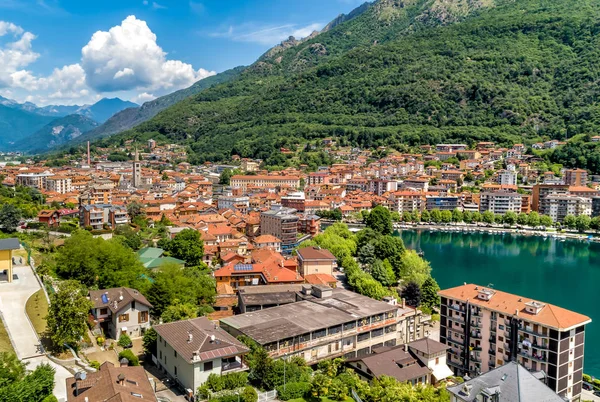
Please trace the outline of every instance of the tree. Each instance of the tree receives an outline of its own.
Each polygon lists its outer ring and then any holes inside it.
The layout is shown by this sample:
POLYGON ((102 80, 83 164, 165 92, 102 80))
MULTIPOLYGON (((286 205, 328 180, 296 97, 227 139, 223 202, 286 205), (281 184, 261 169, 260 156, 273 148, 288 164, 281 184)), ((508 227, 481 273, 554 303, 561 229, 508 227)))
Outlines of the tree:
POLYGON ((372 277, 383 285, 383 286, 388 287, 395 285, 396 279, 395 274, 391 264, 388 260, 383 261, 376 259, 371 266, 371 273, 372 277))
POLYGON ((87 319, 89 312, 93 305, 91 301, 87 298, 87 292, 78 281, 65 281, 60 283, 59 287, 57 292, 50 295, 50 304, 47 319, 47 324, 54 347, 60 350, 64 349, 66 344, 75 348, 87 331, 87 319))
POLYGON ((463 213, 460 209, 457 208, 452 211, 452 222, 458 223, 463 221, 464 218, 463 213))
POLYGON ((137 218, 143 216, 143 205, 136 201, 132 201, 128 203, 126 207, 129 217, 132 222, 137 218))
POLYGON ((540 224, 545 227, 552 227, 553 223, 553 221, 551 217, 547 215, 541 215, 540 218, 540 224))
POLYGON ((527 225, 529 221, 528 215, 525 213, 520 213, 517 217, 517 224, 523 226, 527 225))
POLYGON ((413 282, 418 284, 419 286, 423 284, 430 275, 431 271, 430 264, 416 253, 414 250, 408 250, 403 254, 399 276, 403 283, 413 282))
POLYGON ((5 231, 10 232, 14 232, 18 225, 22 215, 20 210, 11 204, 4 204, 0 210, 0 225, 5 231))
POLYGON ((590 226, 591 226, 591 228, 597 231, 600 230, 600 217, 596 216, 597 217, 592 218, 590 226))
POLYGON ((518 217, 516 213, 512 211, 509 211, 505 213, 502 219, 504 223, 511 226, 515 224, 516 222, 518 217))
POLYGON ((438 222, 439 224, 442 220, 442 215, 440 210, 438 209, 433 209, 430 214, 431 216, 431 221, 432 221, 437 224, 438 222))
POLYGON ((421 290, 419 286, 416 282, 408 282, 404 287, 401 292, 401 297, 405 300, 406 304, 412 307, 420 307, 421 303, 422 294, 421 296, 421 290))
POLYGON ((585 232, 590 229, 591 223, 591 219, 589 216, 585 215, 578 215, 576 219, 575 225, 578 231, 581 233, 585 232))
POLYGON ((200 266, 202 263, 202 258, 204 254, 203 242, 200 237, 200 233, 193 229, 184 229, 175 236, 174 239, 166 244, 167 249, 173 257, 184 260, 187 266, 200 266))
POLYGON ((570 214, 566 216, 565 217, 562 224, 571 229, 575 229, 577 221, 575 216, 570 214))
POLYGON ((115 228, 114 233, 115 236, 118 236, 122 243, 124 245, 135 251, 139 250, 142 245, 142 241, 140 235, 133 230, 129 225, 120 225, 115 228))
POLYGON ((482 221, 482 216, 480 212, 476 211, 472 213, 472 216, 473 222, 477 223, 482 221))
POLYGON ((441 211, 441 219, 443 223, 450 223, 452 220, 452 212, 448 210, 445 210, 441 211))
POLYGON ((431 220, 431 216, 429 211, 425 210, 421 213, 421 221, 426 222, 430 222, 431 220))
POLYGON ((473 216, 472 212, 468 211, 464 211, 463 214, 463 220, 464 222, 469 224, 473 223, 473 216))
POLYGON ((529 213, 528 218, 528 223, 527 221, 528 226, 535 227, 539 226, 540 224, 540 220, 539 213, 535 211, 533 211, 529 213))
POLYGON ((366 243, 365 245, 360 248, 357 254, 357 258, 360 263, 365 266, 370 266, 368 265, 374 264, 373 263, 375 259, 375 248, 373 244, 374 243, 366 243))
POLYGON ((143 337, 142 345, 145 353, 151 355, 156 355, 157 351, 157 341, 158 335, 154 328, 151 327, 145 331, 143 337))
POLYGON ((495 218, 494 213, 488 210, 488 211, 483 212, 482 216, 482 220, 484 223, 493 224, 495 220, 495 218))
POLYGON ((22 379, 25 375, 26 371, 26 365, 17 358, 16 354, 7 352, 0 352, 0 388, 4 387, 22 379))
POLYGON ((403 255, 406 249, 402 240, 400 237, 388 236, 382 236, 377 240, 373 242, 375 249, 375 257, 383 261, 383 260, 388 259, 391 264, 397 269, 402 261, 403 255))
POLYGON ((165 323, 195 318, 197 317, 197 310, 195 306, 189 303, 180 303, 176 300, 174 305, 168 306, 165 310, 161 315, 161 320, 165 323))
POLYGON ((54 377, 55 371, 50 365, 43 363, 35 368, 34 370, 23 377, 4 386, 0 386, 0 401, 31 402, 57 400, 48 398, 52 398, 52 393, 54 386, 54 377))
POLYGON ((367 218, 366 222, 367 226, 375 231, 384 235, 389 235, 393 233, 393 227, 392 222, 391 215, 390 211, 382 206, 377 206, 372 209, 367 218))
POLYGON ((219 180, 219 184, 226 185, 230 185, 230 181, 232 176, 233 176, 233 172, 231 169, 227 168, 228 169, 224 169, 220 175, 219 180))
POLYGON ((429 307, 431 309, 437 309, 440 304, 440 297, 437 292, 441 290, 434 278, 430 277, 426 279, 421 288, 422 296, 422 305, 429 307))

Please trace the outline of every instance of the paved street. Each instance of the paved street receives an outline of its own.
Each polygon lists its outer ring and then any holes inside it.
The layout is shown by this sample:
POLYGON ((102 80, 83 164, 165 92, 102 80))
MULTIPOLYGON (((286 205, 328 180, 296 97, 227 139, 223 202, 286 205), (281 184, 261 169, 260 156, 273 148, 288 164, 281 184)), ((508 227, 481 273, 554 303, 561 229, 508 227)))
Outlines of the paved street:
POLYGON ((14 272, 19 278, 12 283, 0 283, 0 310, 2 314, 15 351, 19 359, 29 362, 28 369, 33 369, 43 362, 49 364, 56 369, 54 395, 61 401, 66 400, 66 391, 65 378, 72 376, 65 368, 52 362, 45 356, 40 353, 39 347, 40 343, 35 332, 26 315, 25 306, 28 299, 32 294, 39 290, 40 286, 29 266, 15 266, 14 272))

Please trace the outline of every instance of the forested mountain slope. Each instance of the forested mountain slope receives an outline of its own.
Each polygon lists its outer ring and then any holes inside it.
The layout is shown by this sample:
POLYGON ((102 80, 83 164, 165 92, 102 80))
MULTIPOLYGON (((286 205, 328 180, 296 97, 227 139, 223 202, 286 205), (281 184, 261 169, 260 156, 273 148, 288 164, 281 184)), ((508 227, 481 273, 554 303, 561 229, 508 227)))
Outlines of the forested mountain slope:
MULTIPOLYGON (((389 32, 387 39, 357 46, 296 73, 291 66, 282 73, 276 73, 299 47, 287 48, 277 68, 256 68, 260 61, 235 80, 208 89, 163 111, 151 120, 115 139, 158 137, 191 145, 194 162, 225 160, 232 154, 265 159, 268 165, 283 166, 290 163, 289 156, 276 152, 281 146, 293 149, 311 139, 329 136, 339 137, 340 142, 368 147, 386 145, 401 149, 404 144, 412 145, 445 141, 467 142, 492 140, 507 144, 543 138, 565 138, 581 133, 594 133, 600 130, 600 111, 598 104, 600 4, 590 0, 519 0, 512 2, 435 1, 431 2, 379 0, 360 15, 321 35, 339 35, 349 27, 364 24, 379 38, 389 32), (404 30, 381 16, 391 16, 393 22, 405 17, 404 30), (427 10, 407 7, 408 3, 421 7, 427 3, 427 10), (446 5, 443 12, 433 6, 446 5), (416 10, 414 15, 406 16, 409 10, 416 10)), ((309 46, 318 36, 298 46, 309 46)))

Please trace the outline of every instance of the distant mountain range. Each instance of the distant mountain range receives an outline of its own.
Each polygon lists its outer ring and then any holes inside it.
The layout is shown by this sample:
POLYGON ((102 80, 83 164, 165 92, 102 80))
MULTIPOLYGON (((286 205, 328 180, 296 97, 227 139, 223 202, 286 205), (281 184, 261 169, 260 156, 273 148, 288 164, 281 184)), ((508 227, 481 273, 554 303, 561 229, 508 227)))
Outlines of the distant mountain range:
POLYGON ((20 151, 47 150, 65 143, 96 127, 107 120, 116 113, 129 108, 139 108, 137 104, 117 98, 105 98, 91 105, 52 105, 40 107, 30 102, 21 103, 0 96, 0 150, 20 151), (60 131, 58 127, 64 127, 60 131))

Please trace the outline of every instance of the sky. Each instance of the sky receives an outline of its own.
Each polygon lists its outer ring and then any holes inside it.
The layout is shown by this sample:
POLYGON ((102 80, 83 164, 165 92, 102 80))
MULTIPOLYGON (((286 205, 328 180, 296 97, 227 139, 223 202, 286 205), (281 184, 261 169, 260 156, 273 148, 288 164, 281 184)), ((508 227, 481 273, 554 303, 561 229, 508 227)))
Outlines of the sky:
POLYGON ((291 35, 300 38, 320 29, 341 13, 348 13, 366 0, 109 0, 0 0, 0 96, 22 102, 33 102, 39 106, 56 105, 90 104, 104 97, 119 97, 139 104, 189 86, 199 80, 237 66, 250 64, 267 50, 291 35))

